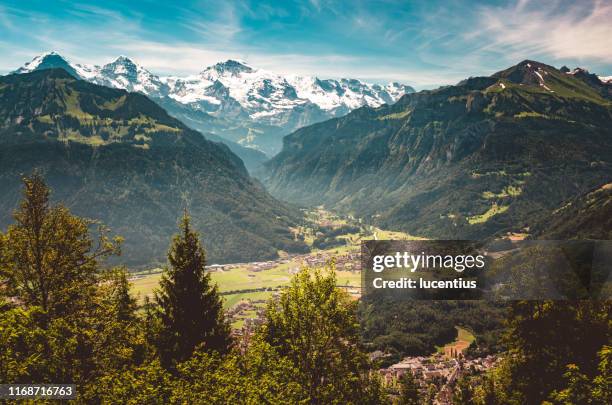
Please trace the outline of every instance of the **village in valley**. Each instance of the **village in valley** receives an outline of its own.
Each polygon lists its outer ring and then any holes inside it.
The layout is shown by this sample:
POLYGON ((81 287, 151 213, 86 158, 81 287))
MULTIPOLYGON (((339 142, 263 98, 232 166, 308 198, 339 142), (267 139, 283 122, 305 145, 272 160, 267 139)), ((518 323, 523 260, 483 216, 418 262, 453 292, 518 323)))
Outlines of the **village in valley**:
MULTIPOLYGON (((338 286, 346 290, 356 300, 361 296, 360 243, 362 239, 377 238, 410 238, 406 233, 383 231, 349 216, 337 216, 321 208, 305 211, 306 222, 292 230, 296 238, 303 238, 312 248, 310 253, 292 255, 279 251, 279 257, 273 260, 242 263, 210 264, 206 266, 225 301, 225 307, 235 335, 239 336, 248 335, 255 325, 259 324, 267 301, 290 283, 291 277, 303 268, 324 267, 333 261, 335 268, 338 286)), ((133 290, 140 300, 152 297, 161 277, 161 269, 153 269, 133 274, 131 280, 133 290)))
MULTIPOLYGON (((494 355, 488 355, 484 357, 474 357, 467 354, 468 347, 476 338, 467 330, 457 326, 457 339, 441 348, 435 354, 428 356, 421 356, 405 357, 399 362, 379 370, 384 385, 391 391, 399 391, 400 379, 407 373, 411 373, 415 378, 419 387, 422 397, 427 397, 429 390, 433 388, 435 394, 433 405, 443 405, 452 404, 453 387, 457 380, 466 376, 483 373, 495 366, 501 358, 494 355)), ((386 355, 380 352, 374 352, 370 354, 372 360, 386 355)))
MULTIPOLYGON (((335 215, 321 208, 305 212, 307 221, 301 226, 293 230, 296 236, 304 239, 312 248, 310 253, 294 255, 279 252, 279 257, 274 260, 244 263, 210 264, 206 266, 224 299, 227 316, 231 323, 233 333, 240 345, 246 345, 251 335, 262 322, 268 300, 279 295, 283 287, 289 285, 292 276, 304 268, 321 268, 334 263, 338 286, 348 292, 353 299, 361 298, 360 241, 370 239, 392 239, 396 240, 421 239, 405 233, 381 230, 352 217, 335 215)), ((466 355, 466 350, 475 338, 468 330, 456 326, 458 332, 456 340, 439 349, 437 353, 427 356, 405 357, 401 361, 379 370, 384 385, 391 391, 397 390, 400 377, 410 371, 417 380, 423 395, 434 384, 437 392, 434 404, 451 404, 452 387, 456 380, 462 376, 486 371, 495 365, 499 358, 495 356, 472 358, 466 355)), ((134 274, 131 280, 134 290, 142 301, 145 297, 151 298, 161 276, 161 269, 156 269, 152 271, 134 274)), ((372 361, 384 357, 385 353, 377 351, 370 354, 372 361)))

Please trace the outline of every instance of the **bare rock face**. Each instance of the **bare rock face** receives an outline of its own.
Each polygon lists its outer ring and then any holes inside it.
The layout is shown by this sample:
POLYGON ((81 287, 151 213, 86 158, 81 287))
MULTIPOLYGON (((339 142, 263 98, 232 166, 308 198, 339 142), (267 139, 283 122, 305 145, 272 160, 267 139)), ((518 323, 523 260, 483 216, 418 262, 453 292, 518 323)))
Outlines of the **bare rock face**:
POLYGON ((482 92, 474 91, 476 92, 472 92, 467 96, 466 109, 468 113, 477 113, 482 112, 487 105, 487 99, 483 96, 482 92))

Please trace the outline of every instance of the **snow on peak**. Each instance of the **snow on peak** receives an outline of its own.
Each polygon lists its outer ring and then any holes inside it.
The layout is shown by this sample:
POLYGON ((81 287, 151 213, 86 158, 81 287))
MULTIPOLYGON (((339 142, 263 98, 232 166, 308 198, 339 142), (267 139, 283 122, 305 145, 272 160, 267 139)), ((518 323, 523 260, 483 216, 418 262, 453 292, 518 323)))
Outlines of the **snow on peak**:
POLYGON ((599 80, 604 83, 612 84, 612 76, 598 76, 599 80))
POLYGON ((606 85, 612 85, 612 76, 600 76, 593 73, 590 73, 587 69, 578 67, 567 73, 568 74, 576 76, 581 77, 586 80, 592 84, 599 82, 606 85))
POLYGON ((579 67, 574 68, 569 74, 573 74, 572 75, 584 73, 585 74, 589 74, 589 71, 587 69, 579 67))
POLYGON ((295 87, 298 97, 307 99, 321 108, 328 111, 337 109, 350 110, 368 105, 369 106, 377 107, 383 104, 388 104, 393 103, 406 93, 415 92, 411 87, 393 83, 383 86, 376 84, 371 85, 356 79, 320 79, 316 77, 302 76, 289 76, 288 81, 295 87))
POLYGON ((216 64, 205 69, 204 72, 210 70, 214 70, 221 74, 232 74, 237 75, 243 73, 250 73, 256 70, 245 62, 240 60, 229 59, 224 62, 220 62, 216 64))
POLYGON ((28 62, 23 66, 15 71, 13 73, 28 73, 36 70, 60 67, 62 68, 71 67, 68 61, 58 53, 54 51, 49 51, 51 52, 46 52, 33 58, 30 62, 28 62))
POLYGON ((99 68, 99 72, 91 81, 106 86, 124 89, 130 91, 140 92, 148 95, 157 96, 164 96, 167 90, 167 87, 160 78, 129 58, 122 55, 113 61, 99 68))
POLYGON ((185 77, 159 77, 128 57, 122 55, 104 66, 72 64, 56 52, 48 52, 37 57, 15 72, 26 73, 40 68, 61 67, 74 76, 101 85, 138 92, 155 97, 169 97, 182 104, 214 114, 248 115, 251 119, 269 123, 287 118, 298 106, 302 112, 305 107, 317 109, 326 117, 337 116, 366 105, 375 107, 395 102, 403 95, 415 91, 411 87, 397 83, 390 83, 386 85, 369 84, 356 79, 322 79, 312 76, 282 75, 256 68, 241 60, 231 59, 207 67, 197 75, 185 77))

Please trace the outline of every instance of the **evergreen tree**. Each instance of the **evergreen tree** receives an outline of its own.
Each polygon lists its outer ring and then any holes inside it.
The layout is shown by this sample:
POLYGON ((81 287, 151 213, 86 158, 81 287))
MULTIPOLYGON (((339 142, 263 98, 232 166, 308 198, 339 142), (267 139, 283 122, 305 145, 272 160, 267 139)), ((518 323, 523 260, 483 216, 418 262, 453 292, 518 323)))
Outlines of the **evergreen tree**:
POLYGON ((156 301, 158 305, 160 325, 157 347, 164 367, 173 367, 176 363, 187 360, 198 346, 203 346, 204 351, 215 351, 223 353, 227 351, 231 342, 229 325, 224 318, 222 302, 216 287, 211 281, 210 274, 205 271, 205 252, 200 243, 198 234, 191 229, 189 216, 185 212, 180 225, 180 233, 174 237, 168 254, 169 266, 165 270, 160 283, 160 288, 156 293, 156 301))
POLYGON ((148 360, 153 360, 158 358, 159 356, 157 352, 157 346, 159 339, 161 328, 161 322, 156 302, 148 296, 145 296, 142 307, 142 318, 144 337, 144 343, 146 347, 145 352, 148 356, 148 360))
POLYGON ((408 371, 401 376, 399 382, 400 393, 399 404, 404 405, 418 405, 420 400, 419 391, 419 386, 412 372, 408 371))
POLYGON ((131 294, 130 289, 130 283, 128 280, 128 274, 126 268, 118 267, 110 270, 103 276, 101 286, 99 290, 100 299, 103 305, 107 306, 109 311, 117 321, 124 322, 131 322, 136 320, 136 311, 138 307, 136 300, 131 294))
POLYGON ((142 326, 144 322, 136 315, 138 307, 135 299, 130 293, 130 286, 125 269, 121 268, 113 268, 102 275, 98 290, 95 310, 91 325, 96 332, 93 350, 93 355, 99 369, 105 372, 129 366, 135 363, 140 364, 145 358, 145 336, 142 326))

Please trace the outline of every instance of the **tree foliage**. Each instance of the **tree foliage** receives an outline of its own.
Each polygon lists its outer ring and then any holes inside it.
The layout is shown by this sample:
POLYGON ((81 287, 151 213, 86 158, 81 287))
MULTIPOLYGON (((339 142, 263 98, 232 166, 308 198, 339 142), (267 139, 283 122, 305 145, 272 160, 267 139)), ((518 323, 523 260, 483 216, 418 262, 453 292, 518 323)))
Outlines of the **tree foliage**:
POLYGON ((609 342, 612 337, 609 322, 611 306, 610 301, 519 301, 513 303, 505 339, 509 350, 502 363, 485 378, 477 393, 481 403, 492 404, 508 404, 541 403, 551 401, 556 404, 581 403, 591 404, 610 403, 601 401, 610 399, 609 366, 609 342))
POLYGON ((332 262, 326 269, 304 269, 294 276, 289 287, 283 291, 278 299, 270 302, 265 314, 265 321, 261 331, 262 339, 283 357, 288 359, 297 371, 294 376, 296 382, 304 388, 312 403, 377 403, 383 399, 378 380, 369 375, 369 360, 360 347, 356 314, 356 302, 352 301, 349 295, 336 287, 335 267, 332 262))
POLYGON ((410 370, 401 376, 399 382, 399 399, 398 403, 401 405, 417 405, 420 403, 419 386, 414 376, 410 370))
POLYGON ((125 268, 105 268, 101 259, 118 250, 119 239, 110 240, 105 232, 96 243, 90 236, 90 222, 71 214, 66 208, 49 204, 49 190, 38 175, 24 180, 24 199, 15 215, 16 221, 1 238, 0 272, 3 283, 0 287, 0 381, 14 383, 72 382, 78 385, 78 403, 178 404, 191 403, 297 404, 302 403, 380 403, 386 400, 378 381, 371 376, 368 359, 359 345, 354 303, 347 294, 337 289, 332 266, 324 275, 321 270, 302 271, 280 298, 268 305, 266 328, 252 337, 247 348, 231 347, 228 327, 217 290, 204 270, 206 256, 197 234, 191 229, 188 215, 183 216, 180 234, 173 239, 168 255, 169 264, 155 300, 146 302, 141 312, 131 292, 125 268))
POLYGON ((39 174, 34 175, 24 178, 23 199, 14 214, 15 224, 10 226, 7 232, 0 240, 0 277, 5 280, 8 294, 15 297, 25 305, 41 307, 47 319, 51 319, 59 315, 76 314, 91 307, 97 281, 98 259, 106 257, 119 251, 120 238, 109 239, 103 226, 96 242, 89 236, 89 228, 94 222, 74 216, 62 205, 50 206, 49 197, 50 191, 39 174))

